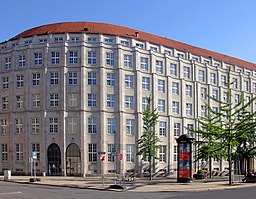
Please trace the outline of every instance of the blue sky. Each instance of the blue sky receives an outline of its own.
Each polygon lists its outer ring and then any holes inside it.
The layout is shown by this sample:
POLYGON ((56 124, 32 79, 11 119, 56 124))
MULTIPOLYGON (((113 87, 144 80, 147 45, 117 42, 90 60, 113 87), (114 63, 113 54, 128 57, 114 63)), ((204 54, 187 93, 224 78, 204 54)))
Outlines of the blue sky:
POLYGON ((73 1, 61 0, 45 0, 41 1, 29 0, 0 0, 0 5, 1 9, 0 16, 0 43, 27 29, 45 24, 68 21, 81 21, 104 22, 128 27, 162 36, 192 45, 239 58, 251 62, 256 63, 256 0, 151 0, 77 0, 73 1))

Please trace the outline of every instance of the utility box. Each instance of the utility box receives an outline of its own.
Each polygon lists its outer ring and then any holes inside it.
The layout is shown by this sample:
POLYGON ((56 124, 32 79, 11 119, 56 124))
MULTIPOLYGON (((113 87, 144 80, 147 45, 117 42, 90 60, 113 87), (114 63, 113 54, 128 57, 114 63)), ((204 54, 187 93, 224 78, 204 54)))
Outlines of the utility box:
POLYGON ((177 169, 178 167, 177 178, 177 182, 184 183, 188 182, 192 182, 192 143, 194 139, 193 137, 192 137, 188 134, 183 134, 177 139, 176 140, 178 144, 178 162, 177 169))
POLYGON ((4 170, 4 180, 6 181, 11 179, 11 170, 4 170))

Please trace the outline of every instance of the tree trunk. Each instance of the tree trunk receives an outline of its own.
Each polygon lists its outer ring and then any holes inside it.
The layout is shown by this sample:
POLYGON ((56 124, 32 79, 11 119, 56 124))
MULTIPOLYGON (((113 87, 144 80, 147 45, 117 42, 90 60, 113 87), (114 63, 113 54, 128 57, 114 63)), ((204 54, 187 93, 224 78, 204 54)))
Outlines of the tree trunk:
POLYGON ((150 178, 149 178, 151 182, 152 180, 152 161, 151 163, 152 159, 150 155, 149 160, 149 166, 150 174, 150 178))
POLYGON ((213 158, 209 157, 209 178, 212 178, 212 159, 213 158))
POLYGON ((232 185, 232 167, 231 152, 231 146, 229 142, 228 151, 228 156, 229 170, 229 185, 232 185))

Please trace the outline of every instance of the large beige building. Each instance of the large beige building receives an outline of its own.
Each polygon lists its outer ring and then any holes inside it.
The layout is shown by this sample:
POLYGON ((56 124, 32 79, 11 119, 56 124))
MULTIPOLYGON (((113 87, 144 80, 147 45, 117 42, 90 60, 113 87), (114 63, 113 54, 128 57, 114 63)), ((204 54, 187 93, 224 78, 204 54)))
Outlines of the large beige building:
MULTIPOLYGON (((241 94, 248 100, 256 95, 256 65, 245 61, 147 33, 120 26, 99 23, 81 22, 73 22, 45 25, 28 30, 0 44, 0 122, 0 161, 0 171, 8 169, 15 173, 26 174, 30 172, 30 160, 32 152, 37 152, 38 171, 47 173, 51 175, 80 175, 106 173, 110 173, 116 170, 122 173, 132 170, 139 172, 146 170, 148 163, 143 161, 136 155, 137 147, 136 143, 143 130, 142 112, 147 103, 146 98, 151 94, 153 98, 153 107, 157 108, 160 116, 157 126, 157 133, 162 142, 159 151, 159 159, 155 161, 155 169, 168 171, 176 168, 177 158, 177 145, 175 140, 179 135, 183 134, 196 127, 195 119, 206 113, 205 101, 218 111, 218 105, 207 98, 207 94, 224 101, 227 97, 225 85, 227 79, 227 68, 232 66, 232 78, 235 83, 233 91, 235 104, 239 99, 241 94), (105 161, 100 161, 100 152, 105 152, 105 161), (124 159, 115 161, 115 153, 124 159)), ((213 169, 223 170, 227 167, 225 162, 213 161, 213 169)), ((256 105, 252 104, 251 111, 255 110, 256 105)))

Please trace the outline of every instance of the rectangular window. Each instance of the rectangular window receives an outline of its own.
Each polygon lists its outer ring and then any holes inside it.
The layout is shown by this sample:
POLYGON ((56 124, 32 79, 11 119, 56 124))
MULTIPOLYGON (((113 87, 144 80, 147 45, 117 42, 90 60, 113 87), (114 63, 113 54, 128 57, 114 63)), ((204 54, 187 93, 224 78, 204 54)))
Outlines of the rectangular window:
POLYGON ((126 144, 126 162, 130 163, 134 162, 134 154, 135 156, 134 145, 132 144, 126 144))
POLYGON ((206 99, 207 95, 207 92, 206 94, 207 90, 207 89, 203 87, 201 87, 201 99, 206 99))
POLYGON ((134 135, 134 128, 135 120, 133 119, 126 119, 126 135, 134 135))
POLYGON ((8 110, 9 108, 9 97, 2 97, 2 110, 8 110))
POLYGON ((2 157, 2 161, 8 161, 8 151, 7 144, 1 144, 1 149, 2 157))
POLYGON ((15 144, 16 159, 16 161, 23 161, 23 148, 22 144, 15 144))
POLYGON ((172 85, 172 94, 177 95, 179 95, 179 83, 173 82, 172 85))
POLYGON ((213 116, 216 117, 219 112, 219 111, 218 107, 213 107, 213 116))
POLYGON ((57 72, 51 72, 50 75, 50 85, 58 85, 59 79, 59 73, 57 72))
POLYGON ((22 96, 16 96, 16 108, 18 109, 22 109, 23 107, 24 97, 22 96))
POLYGON ((133 75, 125 75, 125 88, 133 88, 133 75))
POLYGON ((158 100, 158 112, 165 112, 165 100, 159 99, 158 100))
POLYGON ((170 71, 171 75, 176 76, 177 76, 177 65, 175 64, 170 64, 170 71))
POLYGON ((108 162, 114 162, 115 160, 115 153, 117 152, 115 146, 115 144, 108 144, 108 155, 107 153, 108 157, 108 162))
POLYGON ((40 73, 32 73, 32 86, 39 86, 40 84, 40 73))
POLYGON ((235 94, 235 104, 241 103, 240 102, 240 95, 239 94, 235 94))
POLYGON ((50 107, 58 107, 59 103, 58 94, 50 94, 50 107))
POLYGON ((164 94, 165 90, 165 81, 163 80, 158 80, 158 92, 163 92, 164 94))
POLYGON ((72 93, 70 94, 68 94, 68 107, 73 108, 77 107, 78 105, 78 94, 72 93))
POLYGON ((165 145, 161 145, 159 148, 159 162, 165 163, 166 161, 166 146, 165 145))
POLYGON ((61 37, 55 37, 54 40, 56 42, 62 42, 63 40, 63 38, 61 37))
POLYGON ((17 75, 16 78, 16 87, 19 88, 23 87, 24 85, 24 79, 23 75, 17 75))
POLYGON ((190 68, 188 67, 184 67, 184 78, 189 79, 190 79, 190 68))
POLYGON ((225 75, 221 75, 221 84, 222 86, 226 86, 227 84, 227 77, 225 75))
POLYGON ((25 55, 19 55, 19 59, 18 57, 19 61, 18 59, 19 64, 19 68, 25 67, 26 65, 26 59, 25 55))
POLYGON ((88 154, 89 162, 97 162, 97 144, 88 144, 88 154))
POLYGON ((253 92, 256 93, 256 83, 253 83, 253 92))
POLYGON ((18 134, 22 134, 22 122, 20 118, 16 119, 15 120, 15 129, 16 129, 15 133, 18 134))
POLYGON ((33 118, 31 119, 32 121, 31 122, 32 130, 32 134, 39 134, 39 118, 33 118))
POLYGON ((179 102, 175 101, 173 101, 172 104, 172 112, 176 114, 179 114, 179 102))
POLYGON ((7 133, 8 126, 7 121, 6 119, 2 119, 1 122, 1 133, 2 135, 6 135, 7 133))
POLYGON ((193 133, 194 127, 194 125, 192 124, 187 124, 187 134, 192 135, 190 136, 194 137, 193 133))
POLYGON ((96 85, 96 72, 88 72, 88 85, 96 85))
POLYGON ((68 128, 68 133, 71 134, 77 134, 78 132, 78 118, 76 117, 72 117, 68 118, 68 125, 67 123, 68 127, 67 130, 68 128))
POLYGON ((88 107, 96 107, 97 103, 97 101, 96 94, 88 94, 88 107))
POLYGON ((9 85, 9 77, 2 77, 2 88, 4 89, 8 89, 9 85))
POLYGON ((224 102, 228 102, 228 93, 226 92, 224 92, 223 96, 223 100, 224 102))
POLYGON ((107 73, 107 85, 110 86, 115 86, 115 74, 113 73, 107 73))
POLYGON ((88 51, 88 64, 96 64, 96 51, 88 51))
POLYGON ((140 66, 142 70, 148 70, 148 58, 142 57, 141 58, 140 66))
POLYGON ((129 41, 121 40, 121 45, 126 46, 130 46, 130 45, 129 41))
POLYGON ((51 63, 54 64, 59 64, 60 62, 60 53, 58 52, 51 52, 51 63))
POLYGON ((58 133, 58 118, 49 118, 49 128, 50 126, 49 130, 50 128, 50 133, 58 133))
POLYGON ((115 57, 114 53, 110 52, 107 52, 106 55, 106 65, 110 66, 114 66, 115 62, 114 55, 115 57))
POLYGON ((88 133, 91 134, 96 134, 96 118, 92 117, 89 117, 88 120, 88 133))
POLYGON ((33 108, 37 108, 40 107, 40 95, 38 94, 33 94, 32 97, 32 106, 33 108))
POLYGON ((156 60, 156 72, 163 73, 163 61, 156 60))
POLYGON ((201 105, 201 116, 204 116, 202 117, 206 116, 206 106, 205 105, 201 105))
POLYGON ((244 81, 244 91, 249 91, 249 82, 248 81, 244 81))
POLYGON ((191 97, 192 97, 192 85, 186 85, 186 96, 191 97))
POLYGON ((71 85, 77 85, 78 83, 78 76, 77 72, 68 72, 68 84, 71 85))
POLYGON ((34 53, 34 64, 35 66, 42 65, 42 53, 34 53))
POLYGON ((180 123, 174 123, 174 136, 178 136, 176 137, 180 136, 180 123))
POLYGON ((186 115, 192 115, 192 104, 188 103, 186 103, 186 115))
POLYGON ((78 51, 69 51, 69 63, 72 64, 77 64, 78 62, 78 51))
POLYGON ((218 90, 213 90, 212 95, 212 96, 214 99, 218 99, 218 90))
POLYGON ((235 88, 236 90, 237 86, 237 78, 233 78, 232 80, 233 88, 235 88))
POLYGON ((174 162, 177 162, 178 160, 178 146, 174 146, 174 162))
POLYGON ((107 38, 105 38, 104 41, 105 44, 112 44, 113 43, 113 39, 107 38))
POLYGON ((133 109, 133 96, 125 96, 125 108, 128 109, 133 109))
POLYGON ((132 68, 132 55, 124 55, 124 67, 131 68, 132 68))
POLYGON ((116 119, 114 118, 108 118, 107 120, 108 130, 108 134, 116 134, 116 119))
POLYGON ((74 42, 79 42, 80 40, 80 38, 78 37, 71 37, 71 41, 74 42))
POLYGON ((37 156, 36 154, 37 158, 36 157, 37 161, 40 161, 40 144, 38 143, 32 143, 32 152, 36 152, 37 156))
POLYGON ((216 84, 216 74, 215 73, 211 73, 210 76, 210 80, 211 84, 216 84))
POLYGON ((6 57, 5 60, 5 69, 10 69, 11 67, 11 57, 6 57))
POLYGON ((115 95, 111 94, 107 94, 107 107, 110 108, 115 108, 115 95))
POLYGON ((159 124, 159 136, 166 136, 166 122, 164 121, 160 121, 159 124))
POLYGON ((97 38, 95 37, 88 37, 88 40, 87 38, 88 43, 96 43, 97 42, 97 38))
POLYGON ((150 78, 146 77, 142 77, 142 89, 145 90, 150 90, 150 78))
POLYGON ((198 75, 199 81, 203 81, 204 83, 205 79, 205 71, 201 70, 200 69, 198 75))
POLYGON ((142 110, 145 110, 148 104, 148 101, 146 97, 142 97, 142 110))

